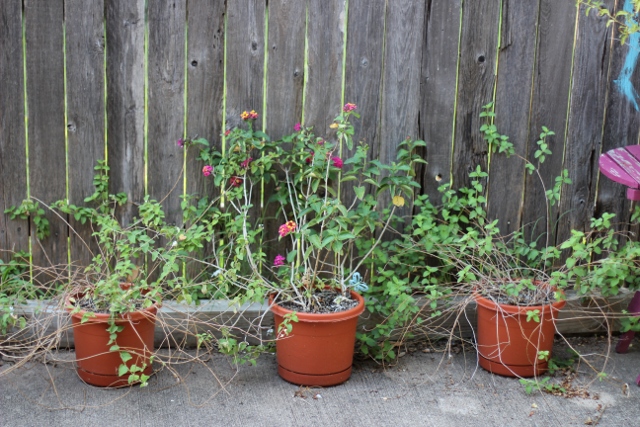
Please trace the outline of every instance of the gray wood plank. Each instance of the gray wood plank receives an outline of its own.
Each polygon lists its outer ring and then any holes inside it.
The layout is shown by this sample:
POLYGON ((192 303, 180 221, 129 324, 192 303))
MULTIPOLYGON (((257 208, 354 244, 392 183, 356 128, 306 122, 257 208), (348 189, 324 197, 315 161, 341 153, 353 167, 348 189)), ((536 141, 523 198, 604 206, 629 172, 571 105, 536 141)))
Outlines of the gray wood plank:
MULTIPOLYGON (((306 8, 301 6, 299 1, 291 0, 271 0, 268 5, 268 41, 266 54, 268 58, 267 68, 266 129, 273 141, 293 132, 295 124, 302 122, 302 118, 305 63, 306 8)), ((285 253, 284 242, 271 238, 278 235, 278 228, 282 223, 278 220, 274 220, 278 208, 275 204, 268 207, 263 213, 264 239, 262 247, 266 251, 268 260, 273 260, 278 253, 285 253)), ((275 183, 271 182, 264 185, 264 200, 268 200, 269 196, 274 192, 275 183)))
POLYGON ((428 163, 421 171, 419 177, 422 187, 422 193, 429 195, 431 201, 437 204, 440 200, 440 194, 437 189, 440 185, 450 182, 452 147, 454 128, 454 116, 456 96, 456 77, 458 58, 461 0, 444 2, 427 2, 425 23, 426 27, 422 68, 422 87, 420 111, 420 136, 427 144, 425 157, 428 163))
MULTIPOLYGON (((630 145, 637 144, 640 136, 640 112, 631 101, 620 90, 619 82, 625 69, 627 68, 626 59, 631 53, 630 44, 620 45, 617 30, 609 28, 613 33, 614 40, 612 43, 611 62, 609 77, 607 82, 606 113, 603 129, 601 152, 603 153, 614 148, 630 145)), ((626 229, 626 224, 619 224, 628 220, 634 204, 626 198, 626 187, 614 182, 603 175, 599 175, 596 204, 595 215, 599 217, 606 212, 617 214, 614 220, 620 225, 615 226, 620 231, 626 229)), ((631 71, 629 81, 634 88, 640 88, 640 73, 631 71)), ((628 41, 637 44, 638 35, 628 41)), ((624 2, 618 2, 617 10, 622 9, 624 2)))
MULTIPOLYGON (((564 165, 574 183, 566 188, 559 206, 559 211, 563 216, 558 225, 557 239, 562 241, 570 237, 572 229, 589 230, 589 220, 593 218, 598 169, 598 159, 601 148, 606 99, 606 85, 609 73, 611 42, 611 33, 605 26, 606 21, 592 12, 588 17, 582 11, 578 18, 578 35, 576 43, 566 146, 564 157, 564 165)), ((609 6, 614 6, 614 1, 608 1, 609 6)))
MULTIPOLYGON (((502 24, 499 58, 498 78, 495 98, 496 125, 500 133, 509 136, 517 155, 525 158, 529 131, 531 92, 535 55, 536 28, 538 20, 539 1, 524 2, 516 0, 509 0, 503 3, 502 24)), ((522 209, 522 196, 524 189, 525 162, 514 156, 508 158, 503 154, 491 155, 490 166, 490 176, 488 186, 488 217, 499 219, 499 226, 503 236, 519 229, 522 209)))
MULTIPOLYGON (((193 137, 197 135, 205 138, 214 146, 220 146, 222 127, 223 94, 224 78, 224 21, 225 7, 224 3, 216 0, 195 0, 188 3, 187 90, 187 136, 193 137)), ((198 149, 192 149, 187 153, 186 176, 186 194, 200 197, 207 196, 210 200, 219 193, 210 179, 203 176, 201 171, 202 165, 197 161, 198 149)), ((194 276, 200 272, 200 265, 188 266, 188 274, 194 276)), ((199 256, 206 256, 206 250, 199 256)))
POLYGON ((304 51, 306 20, 305 11, 296 0, 271 0, 269 4, 268 39, 267 106, 267 118, 266 129, 272 139, 278 139, 293 132, 294 125, 302 121, 302 103, 304 76, 304 65, 305 55, 304 51))
MULTIPOLYGON (((408 0, 387 2, 385 29, 385 43, 381 115, 381 127, 379 144, 373 147, 372 152, 381 162, 389 164, 396 160, 397 146, 407 138, 416 139, 419 131, 418 122, 419 118, 421 71, 424 38, 423 34, 425 14, 425 3, 408 0)), ((395 214, 399 216, 407 216, 411 214, 412 205, 408 203, 402 208, 397 208, 395 214)), ((381 200, 380 207, 388 206, 391 197, 387 194, 381 200)))
MULTIPOLYGON (((226 129, 237 127, 246 128, 247 124, 242 121, 240 117, 243 111, 255 110, 259 115, 258 119, 253 121, 253 129, 262 129, 265 118, 265 112, 263 106, 264 97, 265 53, 265 24, 266 2, 255 0, 244 0, 227 3, 227 24, 225 33, 226 43, 226 129)), ((260 183, 255 181, 251 201, 253 206, 249 214, 249 221, 254 227, 258 228, 258 223, 262 223, 264 211, 260 207, 260 183)), ((261 249, 269 252, 268 243, 261 242, 261 249)))
POLYGON ((481 121, 479 117, 482 106, 492 100, 494 87, 497 56, 496 51, 498 36, 500 1, 491 0, 480 2, 465 2, 463 6, 462 31, 460 46, 460 56, 454 148, 453 149, 452 176, 454 188, 466 187, 470 182, 468 174, 480 166, 483 171, 487 171, 487 146, 480 132, 481 121))
MULTIPOLYGON (((65 0, 67 91, 67 115, 68 157, 69 167, 68 178, 69 202, 79 206, 84 205, 84 199, 92 194, 95 189, 93 185, 94 167, 98 160, 104 160, 105 146, 104 63, 104 2, 100 0, 89 2, 78 0, 65 0)), ((75 232, 69 231, 71 261, 87 265, 97 251, 97 244, 91 235, 92 229, 89 223, 82 224, 71 217, 69 221, 75 232)))
MULTIPOLYGON (((534 153, 537 149, 536 141, 543 125, 555 132, 556 136, 549 139, 549 147, 553 155, 547 158, 540 168, 545 188, 552 189, 556 178, 562 171, 562 160, 565 142, 564 137, 569 97, 572 55, 574 43, 574 27, 576 8, 574 2, 558 2, 554 0, 541 0, 539 16, 537 48, 529 139, 527 143, 527 159, 534 161, 534 153)), ((558 205, 553 207, 549 224, 550 236, 545 231, 547 224, 546 200, 544 189, 536 175, 526 175, 523 211, 523 223, 527 236, 533 240, 538 239, 542 245, 549 239, 549 243, 554 242, 558 205)))
POLYGON ((108 163, 110 167, 110 183, 109 188, 111 193, 125 192, 129 199, 128 204, 117 211, 123 224, 129 224, 137 212, 136 203, 140 203, 144 196, 144 49, 145 13, 143 0, 132 1, 128 0, 111 0, 106 2, 107 54, 107 131, 108 163))
POLYGON ((308 10, 307 31, 308 44, 307 49, 308 74, 305 89, 304 122, 305 126, 314 126, 317 135, 331 135, 329 126, 340 111, 342 91, 342 75, 345 14, 345 0, 326 0, 321 2, 317 1, 307 1, 308 10))
MULTIPOLYGON (((214 0, 197 0, 189 2, 188 8, 187 84, 187 136, 193 137, 197 135, 206 138, 212 144, 219 145, 222 132, 222 119, 224 74, 224 3, 214 0)), ((196 159, 198 150, 193 149, 187 156, 187 194, 210 195, 215 190, 208 180, 203 177, 200 166, 196 159)))
POLYGON ((354 142, 362 141, 372 146, 379 146, 379 131, 382 85, 383 60, 384 48, 384 32, 380 29, 384 28, 386 7, 386 0, 350 0, 348 14, 345 84, 345 101, 356 104, 361 118, 352 120, 355 132, 353 138, 354 142))
POLYGON ((2 82, 2 90, 0 94, 0 258, 6 262, 11 255, 1 252, 7 250, 16 251, 29 250, 29 221, 16 219, 12 220, 4 211, 9 207, 19 205, 27 195, 27 182, 25 125, 24 92, 22 29, 22 0, 8 0, 0 3, 0 73, 0 82, 2 82))
POLYGON ((183 150, 174 143, 178 136, 183 135, 184 123, 185 40, 186 4, 170 0, 161 0, 148 3, 148 96, 147 101, 148 115, 147 154, 148 164, 147 169, 148 191, 150 198, 161 202, 167 223, 182 226, 182 217, 180 213, 180 197, 183 192, 183 150))
MULTIPOLYGON (((27 0, 24 4, 24 14, 26 45, 29 163, 30 195, 48 204, 66 197, 66 173, 64 117, 64 84, 63 31, 64 5, 62 0, 42 2, 27 0)), ((45 215, 50 221, 50 236, 46 239, 39 241, 32 230, 33 263, 39 266, 48 267, 67 263, 67 236, 68 230, 66 224, 48 210, 45 215)), ((50 279, 44 276, 33 278, 40 282, 46 282, 50 279)))
MULTIPOLYGON (((368 160, 376 159, 378 154, 373 152, 372 147, 380 147, 380 119, 382 100, 382 84, 384 64, 383 60, 385 35, 384 30, 387 2, 383 0, 350 0, 348 14, 346 51, 345 62, 344 103, 355 103, 361 118, 351 118, 354 129, 353 141, 354 145, 353 150, 349 151, 347 147, 342 147, 342 154, 345 159, 352 155, 356 151, 358 142, 365 142, 369 147, 368 160)), ((341 193, 345 202, 350 203, 356 197, 353 188, 357 185, 355 180, 341 184, 341 193)), ((365 276, 363 280, 368 281, 370 276, 365 276)))
POLYGON ((264 57, 264 22, 265 6, 264 2, 255 0, 229 2, 227 6, 227 24, 225 37, 227 49, 226 66, 226 125, 227 129, 237 126, 242 122, 240 116, 243 111, 254 110, 259 113, 259 117, 254 123, 255 128, 260 129, 264 118, 263 105, 264 57))

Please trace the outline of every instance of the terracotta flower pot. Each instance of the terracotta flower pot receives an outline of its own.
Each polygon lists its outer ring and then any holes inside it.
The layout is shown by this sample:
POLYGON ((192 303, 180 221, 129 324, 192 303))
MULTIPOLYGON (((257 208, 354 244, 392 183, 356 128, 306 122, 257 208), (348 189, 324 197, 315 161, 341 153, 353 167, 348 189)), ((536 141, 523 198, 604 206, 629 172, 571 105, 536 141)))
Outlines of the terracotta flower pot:
MULTIPOLYGON (((81 321, 85 310, 71 314, 73 329, 76 356, 77 372, 83 381, 94 386, 107 387, 120 387, 129 385, 128 380, 128 375, 118 376, 118 370, 122 362, 119 351, 110 351, 108 324, 109 314, 97 313, 82 324, 81 321)), ((127 366, 147 364, 143 374, 150 375, 152 371, 150 356, 154 347, 154 332, 156 315, 159 305, 155 304, 147 309, 121 315, 116 324, 123 327, 122 331, 118 333, 116 344, 120 347, 120 351, 127 351, 133 356, 131 360, 127 362, 127 366)), ((68 297, 65 305, 69 311, 72 304, 68 297)))
POLYGON ((539 359, 538 351, 547 351, 551 354, 555 331, 555 322, 558 313, 566 304, 565 300, 557 301, 550 305, 536 306, 518 306, 498 304, 477 294, 477 348, 479 355, 479 364, 486 370, 496 374, 513 377, 531 377, 540 375, 546 372, 548 363, 546 359, 539 359), (527 322, 527 312, 537 310, 540 323, 532 319, 527 322))
MULTIPOLYGON (((327 314, 318 314, 297 312, 298 322, 292 322, 292 331, 287 337, 279 338, 276 342, 276 352, 279 375, 287 381, 298 385, 315 386, 330 386, 340 384, 348 380, 351 374, 357 324, 359 315, 363 312, 365 307, 363 297, 352 290, 350 295, 358 301, 358 305, 351 309, 341 312, 327 314)), ((270 298, 271 310, 274 315, 276 332, 285 315, 292 312, 273 303, 273 294, 270 298)))

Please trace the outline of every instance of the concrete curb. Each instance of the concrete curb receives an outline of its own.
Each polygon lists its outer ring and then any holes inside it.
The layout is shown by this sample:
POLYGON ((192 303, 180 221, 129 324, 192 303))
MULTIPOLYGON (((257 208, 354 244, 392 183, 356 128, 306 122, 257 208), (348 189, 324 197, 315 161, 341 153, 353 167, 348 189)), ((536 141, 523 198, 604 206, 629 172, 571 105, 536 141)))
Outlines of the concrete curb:
MULTIPOLYGON (((221 336, 220 328, 227 328, 232 334, 253 344, 274 338, 272 332, 273 318, 267 303, 257 303, 234 306, 223 300, 206 300, 197 305, 189 305, 172 301, 164 302, 158 314, 155 336, 155 345, 159 348, 175 347, 194 348, 197 344, 197 334, 209 333, 217 337, 221 336)), ((574 293, 567 292, 567 305, 560 313, 557 323, 558 334, 568 335, 605 333, 619 330, 618 318, 633 296, 633 292, 624 290, 614 298, 586 301, 574 293)), ((27 328, 22 330, 15 329, 4 339, 40 341, 42 345, 63 348, 74 348, 70 318, 59 302, 52 301, 30 301, 24 306, 16 307, 15 314, 29 319, 27 328)), ((469 338, 474 336, 476 316, 475 302, 465 298, 459 301, 460 311, 448 312, 436 317, 429 317, 428 300, 418 298, 418 304, 424 307, 426 321, 414 330, 416 336, 425 335, 432 339, 452 336, 452 332, 456 337, 469 338)), ((383 321, 381 317, 366 310, 359 320, 358 330, 368 330, 383 321)))

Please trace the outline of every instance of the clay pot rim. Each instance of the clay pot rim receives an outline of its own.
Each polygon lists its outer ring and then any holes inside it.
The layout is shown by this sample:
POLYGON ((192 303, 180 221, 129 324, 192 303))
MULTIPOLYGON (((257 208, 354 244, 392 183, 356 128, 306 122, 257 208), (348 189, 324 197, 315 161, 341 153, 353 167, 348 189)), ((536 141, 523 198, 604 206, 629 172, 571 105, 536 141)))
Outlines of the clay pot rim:
MULTIPOLYGON (((121 313, 116 316, 120 319, 130 321, 135 321, 155 317, 157 311, 161 306, 161 302, 156 302, 151 306, 146 308, 142 308, 133 312, 121 313)), ((72 298, 78 299, 83 297, 84 295, 79 289, 66 294, 64 302, 64 309, 74 318, 81 320, 85 313, 90 312, 83 309, 72 313, 73 309, 69 307, 75 305, 69 300, 72 298)), ((111 318, 111 314, 105 313, 91 312, 94 314, 86 322, 106 322, 111 318)))
MULTIPOLYGON (((352 290, 350 290, 351 297, 358 301, 358 305, 348 310, 332 313, 308 313, 295 311, 299 321, 328 322, 332 322, 346 320, 359 316, 364 312, 365 306, 364 298, 358 293, 352 290)), ((293 312, 294 311, 282 307, 273 301, 277 293, 270 294, 268 299, 271 311, 275 314, 280 316, 284 316, 293 312)))
MULTIPOLYGON (((567 303, 566 299, 562 299, 549 304, 539 305, 516 305, 497 303, 490 299, 483 296, 475 289, 473 295, 477 304, 489 310, 500 311, 512 314, 522 314, 534 310, 538 310, 542 312, 546 312, 550 310, 555 311, 561 310, 567 303)), ((533 281, 536 285, 544 287, 550 287, 547 283, 539 281, 533 281)), ((559 292, 563 295, 565 294, 562 290, 558 291, 556 287, 551 287, 552 291, 559 292)))

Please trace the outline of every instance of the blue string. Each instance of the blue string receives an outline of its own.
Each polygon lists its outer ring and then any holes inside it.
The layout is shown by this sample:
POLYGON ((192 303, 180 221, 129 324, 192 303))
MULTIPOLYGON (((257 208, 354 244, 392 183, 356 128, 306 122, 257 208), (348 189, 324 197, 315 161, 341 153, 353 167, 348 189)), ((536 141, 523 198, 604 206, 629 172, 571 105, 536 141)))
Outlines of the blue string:
POLYGON ((356 272, 354 273, 353 273, 352 277, 349 282, 349 287, 353 288, 356 292, 364 292, 368 291, 369 288, 367 284, 363 282, 360 273, 356 272))

